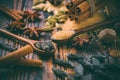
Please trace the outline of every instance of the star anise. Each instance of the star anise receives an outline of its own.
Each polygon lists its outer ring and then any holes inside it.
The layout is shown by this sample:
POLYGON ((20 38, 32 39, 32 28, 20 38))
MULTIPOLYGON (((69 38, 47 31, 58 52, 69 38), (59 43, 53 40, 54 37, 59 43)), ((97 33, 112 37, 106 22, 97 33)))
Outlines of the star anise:
POLYGON ((89 37, 85 35, 86 36, 79 37, 79 36, 74 39, 72 45, 75 46, 83 46, 84 44, 89 42, 89 37))
POLYGON ((27 20, 29 22, 34 22, 42 20, 38 17, 40 17, 40 13, 37 11, 34 12, 30 11, 24 11, 24 13, 23 18, 27 20))
POLYGON ((22 30, 25 28, 26 24, 26 23, 21 22, 17 21, 15 21, 13 22, 9 24, 8 24, 7 28, 10 29, 11 32, 15 31, 22 30))
POLYGON ((27 28, 24 32, 23 34, 25 34, 29 36, 29 38, 38 38, 39 37, 39 33, 43 30, 41 28, 35 27, 30 27, 32 28, 27 28))

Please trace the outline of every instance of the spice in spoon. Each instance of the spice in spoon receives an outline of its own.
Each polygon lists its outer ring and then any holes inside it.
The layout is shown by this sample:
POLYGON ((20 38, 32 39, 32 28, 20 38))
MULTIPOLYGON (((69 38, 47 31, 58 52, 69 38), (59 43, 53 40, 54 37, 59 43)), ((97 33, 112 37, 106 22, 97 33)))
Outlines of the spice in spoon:
POLYGON ((55 40, 62 40, 67 39, 72 36, 75 32, 76 31, 72 31, 64 30, 63 31, 59 31, 52 35, 52 39, 55 40))
POLYGON ((35 43, 35 45, 38 49, 43 50, 47 52, 55 51, 55 49, 51 41, 49 40, 45 40, 47 41, 39 42, 35 43))

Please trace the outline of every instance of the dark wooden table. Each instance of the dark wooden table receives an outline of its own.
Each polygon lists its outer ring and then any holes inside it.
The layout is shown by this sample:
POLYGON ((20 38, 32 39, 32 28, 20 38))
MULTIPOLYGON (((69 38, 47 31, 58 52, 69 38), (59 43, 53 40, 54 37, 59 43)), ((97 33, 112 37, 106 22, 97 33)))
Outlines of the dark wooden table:
MULTIPOLYGON (((52 59, 47 60, 49 61, 44 61, 43 59, 43 63, 44 67, 43 69, 36 68, 32 68, 26 67, 28 68, 20 67, 16 67, 12 66, 2 67, 0 65, 0 80, 61 80, 58 78, 56 78, 52 71, 52 67, 58 67, 56 68, 66 71, 64 72, 68 72, 70 71, 62 67, 58 66, 52 64, 52 59)), ((18 9, 27 10, 31 10, 32 5, 32 1, 34 0, 0 0, 0 5, 4 5, 3 4, 8 7, 12 9, 16 9, 20 10, 18 9)), ((69 53, 80 53, 82 55, 85 53, 82 53, 71 47, 69 47, 65 45, 61 46, 58 46, 58 48, 55 54, 56 59, 58 57, 56 56, 59 52, 60 56, 59 59, 67 61, 66 55, 69 53)), ((20 43, 17 43, 13 41, 0 36, 0 42, 9 44, 19 48, 23 47, 25 45, 21 45, 20 43)), ((5 16, 6 15, 0 13, 0 28, 6 27, 8 23, 13 22, 5 16)), ((36 54, 32 53, 26 56, 25 57, 25 58, 30 59, 39 59, 39 58, 36 54)), ((39 27, 44 25, 44 21, 43 21, 39 23, 31 23, 27 25, 27 27, 31 27, 35 25, 39 27)), ((7 51, 6 51, 2 49, 0 49, 0 57, 3 56, 7 55, 7 54, 11 52, 7 51)), ((93 80, 92 77, 94 76, 90 75, 86 75, 88 76, 83 80, 93 80)), ((43 12, 39 12, 42 14, 42 19, 44 19, 44 14, 43 12)), ((113 80, 115 80, 114 77, 113 80)), ((67 80, 69 79, 64 79, 67 80)))
MULTIPOLYGON (((47 70, 46 69, 45 67, 44 70, 43 70, 36 68, 31 68, 17 67, 9 66, 7 67, 0 67, 0 80, 50 80, 47 78, 50 78, 46 76, 46 79, 43 78, 43 74, 45 74, 47 70)), ((27 9, 31 10, 32 5, 32 1, 34 0, 0 0, 0 5, 4 5, 10 8, 10 9, 14 9, 21 10, 19 9, 25 10, 29 10, 27 9)), ((8 23, 9 23, 13 20, 11 20, 5 16, 5 15, 0 12, 0 28, 6 27, 8 23)), ((19 43, 17 43, 13 41, 0 36, 0 42, 9 44, 14 46, 15 47, 22 48, 20 47, 24 46, 19 43)), ((32 53, 30 55, 24 56, 28 59, 38 59, 38 56, 32 53)), ((0 56, 4 56, 8 54, 9 53, 11 52, 0 49, 0 56)), ((30 24, 28 24, 27 27, 30 27, 34 25, 34 23, 30 24)), ((41 25, 44 23, 40 22, 42 23, 36 23, 36 25, 41 25)), ((46 61, 45 66, 47 63, 46 61)))

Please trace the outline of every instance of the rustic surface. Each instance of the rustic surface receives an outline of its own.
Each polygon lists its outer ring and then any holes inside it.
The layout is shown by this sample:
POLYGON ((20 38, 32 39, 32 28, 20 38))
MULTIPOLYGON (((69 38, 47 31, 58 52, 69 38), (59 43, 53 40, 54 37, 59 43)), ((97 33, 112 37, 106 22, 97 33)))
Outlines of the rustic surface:
MULTIPOLYGON (((43 69, 35 68, 30 68, 26 67, 28 68, 22 67, 16 67, 12 66, 12 63, 10 66, 6 67, 1 67, 0 65, 0 80, 56 80, 53 78, 55 78, 53 73, 52 70, 52 60, 47 60, 49 61, 43 61, 43 65, 44 65, 43 69)), ((31 10, 32 5, 32 1, 34 0, 15 0, 7 1, 1 0, 0 3, 1 4, 6 6, 10 8, 10 9, 14 9, 21 10, 19 9, 26 10, 31 10)), ((20 48, 24 46, 25 45, 18 42, 15 42, 4 37, 0 36, 0 42, 2 43, 6 43, 14 46, 15 47, 20 48)), ((8 23, 9 23, 13 22, 3 14, 1 12, 0 17, 0 28, 6 27, 8 23)), ((37 55, 33 53, 30 54, 24 57, 27 59, 39 59, 37 55)), ((27 26, 27 27, 38 26, 38 27, 42 26, 44 22, 43 21, 39 23, 29 23, 27 26)), ((1 57, 6 55, 11 52, 7 51, 6 51, 2 49, 0 49, 0 55, 1 57)), ((44 17, 45 16, 41 16, 42 19, 44 19, 44 17)), ((43 12, 39 12, 42 14, 43 15, 43 12)))
MULTIPOLYGON (((52 67, 56 67, 58 69, 64 70, 66 72, 70 72, 70 70, 62 67, 58 66, 52 64, 52 59, 45 61, 44 59, 43 62, 44 67, 43 69, 35 68, 31 68, 17 67, 11 66, 5 67, 1 67, 0 65, 0 80, 62 80, 56 77, 55 76, 52 71, 52 67)), ((3 4, 4 4, 8 7, 11 8, 16 9, 31 10, 32 5, 32 1, 34 0, 10 0, 12 1, 4 0, 0 0, 0 5, 3 4), (17 4, 17 3, 21 3, 22 4, 17 4), (22 3, 23 1, 23 5, 22 3)), ((73 54, 77 53, 81 53, 78 55, 85 55, 85 52, 89 57, 89 53, 87 52, 82 51, 84 52, 77 51, 76 49, 75 49, 69 46, 70 47, 63 45, 64 46, 59 46, 58 44, 57 49, 57 50, 55 54, 55 58, 67 61, 66 55, 69 53, 73 53, 73 54), (60 56, 57 55, 59 54, 60 56)), ((5 43, 7 43, 13 45, 15 47, 16 47, 20 48, 24 46, 24 44, 22 44, 14 42, 13 41, 0 36, 0 42, 5 43)), ((0 28, 7 26, 7 24, 11 22, 11 20, 9 20, 9 19, 5 17, 5 15, 0 13, 0 28)), ((35 54, 32 53, 26 56, 25 57, 25 58, 30 59, 39 59, 39 57, 35 54)), ((42 22, 38 23, 36 23, 28 24, 27 27, 28 27, 35 26, 33 25, 39 26, 44 24, 43 20, 42 22)), ((0 57, 3 56, 8 55, 6 54, 10 52, 8 51, 7 51, 0 49, 0 57)), ((83 80, 93 80, 92 77, 92 75, 87 75, 86 79, 83 80)), ((92 54, 96 54, 97 53, 96 49, 91 50, 93 51, 92 54)), ((115 77, 116 78, 112 80, 120 80, 116 77, 120 74, 116 74, 115 77)), ((43 17, 42 15, 42 19, 44 19, 44 15, 43 17)), ((42 14, 43 15, 43 12, 39 12, 42 14)), ((67 78, 64 80, 68 80, 67 78)))
MULTIPOLYGON (((41 69, 34 68, 30 68, 18 67, 9 66, 7 67, 0 67, 0 80, 47 80, 49 79, 44 79, 42 78, 43 72, 41 69)), ((0 2, 0 6, 1 4, 6 6, 12 9, 16 9, 19 10, 21 9, 26 10, 30 10, 32 5, 32 0, 12 0, 8 1, 4 0, 1 0, 0 2)), ((23 45, 19 43, 13 42, 13 41, 0 36, 0 42, 9 44, 15 46, 13 47, 17 47, 19 48, 23 47, 23 45)), ((6 25, 12 21, 8 19, 4 14, 0 13, 0 27, 2 28, 6 26, 8 26, 6 25)), ((37 55, 36 55, 32 53, 24 57, 28 58, 26 59, 38 59, 37 55)), ((7 51, 0 49, 0 56, 3 56, 8 55, 6 54, 11 52, 7 51)), ((35 24, 28 24, 27 27, 30 27, 35 24)), ((38 23, 35 25, 39 25, 39 23, 38 23)))

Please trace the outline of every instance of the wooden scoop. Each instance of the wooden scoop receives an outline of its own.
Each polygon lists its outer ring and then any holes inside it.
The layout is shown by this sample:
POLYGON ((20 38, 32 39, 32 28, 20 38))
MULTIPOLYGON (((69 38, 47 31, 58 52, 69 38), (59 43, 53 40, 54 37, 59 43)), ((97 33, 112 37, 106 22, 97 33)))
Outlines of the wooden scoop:
POLYGON ((114 22, 116 22, 120 21, 120 17, 113 17, 115 18, 111 18, 101 22, 91 25, 85 27, 74 31, 76 32, 68 38, 66 39, 58 40, 52 39, 52 41, 56 43, 63 44, 71 40, 76 36, 82 33, 83 33, 97 29, 103 27, 109 27, 105 25, 116 23, 114 22))
MULTIPOLYGON (((40 41, 27 39, 24 38, 16 35, 5 30, 1 29, 0 28, 0 33, 4 34, 3 35, 11 37, 21 41, 29 44, 34 51, 41 53, 54 53, 55 51, 55 46, 51 41, 51 43, 54 48, 53 50, 49 51, 42 50, 35 46, 36 43, 44 43, 44 41, 40 41)), ((46 43, 46 45, 47 45, 47 44, 46 43)))
MULTIPOLYGON (((21 41, 28 43, 29 44, 17 50, 12 52, 13 53, 10 53, 7 55, 0 58, 0 65, 4 64, 8 64, 21 58, 22 57, 23 57, 29 54, 34 52, 35 51, 41 53, 54 53, 55 51, 55 47, 56 46, 52 45, 54 49, 50 51, 41 50, 34 45, 37 43, 42 43, 42 41, 38 41, 27 39, 21 37, 11 33, 5 30, 1 29, 0 30, 0 34, 10 37, 14 38, 21 41)), ((42 63, 40 62, 39 62, 40 64, 42 63)))

